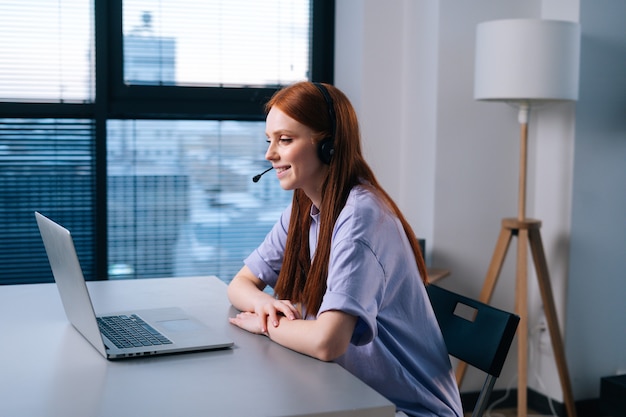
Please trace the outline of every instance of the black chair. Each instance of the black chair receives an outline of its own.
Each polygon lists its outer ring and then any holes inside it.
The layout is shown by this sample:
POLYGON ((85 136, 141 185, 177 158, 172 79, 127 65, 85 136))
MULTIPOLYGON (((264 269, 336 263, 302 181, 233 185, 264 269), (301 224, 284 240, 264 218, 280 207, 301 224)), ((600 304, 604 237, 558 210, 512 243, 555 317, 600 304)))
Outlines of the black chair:
POLYGON ((472 417, 482 417, 495 383, 500 374, 514 337, 520 318, 516 315, 493 307, 483 303, 455 293, 430 283, 427 289, 431 302, 445 341, 449 354, 466 363, 488 373, 473 411, 472 417))

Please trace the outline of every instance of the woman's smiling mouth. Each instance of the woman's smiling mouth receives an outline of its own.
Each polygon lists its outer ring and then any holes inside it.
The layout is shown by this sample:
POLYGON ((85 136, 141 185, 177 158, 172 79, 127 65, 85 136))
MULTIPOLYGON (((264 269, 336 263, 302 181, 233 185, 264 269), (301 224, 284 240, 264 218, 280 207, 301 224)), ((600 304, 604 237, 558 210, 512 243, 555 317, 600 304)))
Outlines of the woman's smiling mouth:
POLYGON ((287 167, 276 167, 274 168, 277 173, 277 177, 278 175, 280 177, 283 173, 291 168, 290 166, 285 166, 287 167))

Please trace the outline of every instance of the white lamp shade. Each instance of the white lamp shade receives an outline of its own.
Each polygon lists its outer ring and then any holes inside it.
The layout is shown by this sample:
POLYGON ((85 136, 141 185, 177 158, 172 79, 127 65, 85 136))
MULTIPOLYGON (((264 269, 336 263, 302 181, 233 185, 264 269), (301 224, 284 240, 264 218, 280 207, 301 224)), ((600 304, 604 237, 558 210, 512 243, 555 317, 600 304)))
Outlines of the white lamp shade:
POLYGON ((580 51, 580 28, 579 23, 554 20, 528 19, 507 19, 480 23, 477 27, 476 40, 474 99, 480 100, 506 101, 528 103, 538 101, 578 100, 579 61, 580 51))

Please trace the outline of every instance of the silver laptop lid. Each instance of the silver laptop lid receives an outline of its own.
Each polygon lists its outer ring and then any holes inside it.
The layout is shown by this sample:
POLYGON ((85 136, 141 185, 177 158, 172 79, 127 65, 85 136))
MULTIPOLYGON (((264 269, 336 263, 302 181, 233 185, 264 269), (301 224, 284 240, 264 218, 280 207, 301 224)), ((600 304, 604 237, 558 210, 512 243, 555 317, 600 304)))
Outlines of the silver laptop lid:
POLYGON ((44 244, 45 248, 67 317, 72 324, 102 355, 106 357, 106 351, 97 322, 96 317, 83 274, 70 232, 66 229, 39 213, 35 212, 37 222, 44 244))

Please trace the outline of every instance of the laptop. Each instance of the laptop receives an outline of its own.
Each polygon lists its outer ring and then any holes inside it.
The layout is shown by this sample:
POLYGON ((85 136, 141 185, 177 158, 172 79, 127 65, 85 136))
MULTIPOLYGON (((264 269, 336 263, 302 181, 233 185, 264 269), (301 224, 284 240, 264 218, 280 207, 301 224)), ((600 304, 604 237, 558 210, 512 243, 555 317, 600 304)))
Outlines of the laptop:
POLYGON ((183 352, 230 348, 234 343, 218 330, 223 327, 211 328, 176 307, 117 312, 113 314, 96 315, 81 268, 70 231, 36 211, 35 216, 66 315, 73 326, 107 359, 116 359, 183 352), (120 326, 131 326, 137 334, 131 334, 120 326))

